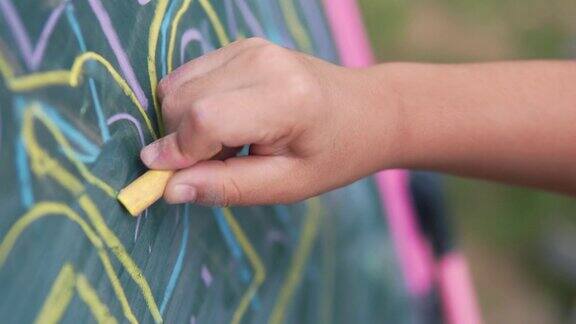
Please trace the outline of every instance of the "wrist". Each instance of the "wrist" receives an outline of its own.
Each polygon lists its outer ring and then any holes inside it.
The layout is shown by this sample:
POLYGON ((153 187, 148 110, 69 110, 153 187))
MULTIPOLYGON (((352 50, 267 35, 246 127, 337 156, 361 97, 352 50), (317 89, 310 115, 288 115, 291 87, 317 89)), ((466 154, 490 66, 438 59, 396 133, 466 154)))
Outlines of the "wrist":
POLYGON ((377 158, 379 162, 378 169, 410 168, 415 164, 416 153, 421 141, 415 129, 422 126, 414 124, 420 119, 415 117, 415 113, 422 108, 414 103, 419 100, 414 98, 416 85, 418 81, 418 70, 426 68, 422 64, 400 63, 386 63, 369 68, 367 72, 370 76, 373 91, 370 96, 375 113, 373 121, 378 124, 374 136, 378 142, 378 150, 380 154, 377 158))
POLYGON ((446 117, 450 115, 449 109, 452 105, 450 91, 457 91, 460 78, 454 76, 454 66, 416 63, 386 63, 374 68, 379 80, 382 97, 388 97, 388 106, 378 108, 389 110, 394 117, 389 121, 384 121, 385 126, 391 129, 389 149, 386 156, 382 157, 383 168, 404 168, 411 169, 428 168, 433 157, 442 151, 442 145, 451 141, 445 135, 450 134, 452 125, 446 117))
MULTIPOLYGON (((331 102, 332 106, 341 108, 337 124, 347 131, 341 143, 346 153, 345 159, 350 160, 345 165, 354 177, 364 176, 385 169, 408 168, 419 168, 426 164, 424 159, 434 153, 430 141, 437 125, 433 122, 435 111, 431 104, 431 92, 440 87, 434 85, 441 77, 443 69, 436 65, 404 63, 387 63, 364 69, 341 69, 338 76, 330 79, 335 85, 331 102)), ((442 92, 433 95, 441 100, 442 92)))
POLYGON ((355 107, 351 111, 351 120, 355 120, 356 130, 351 135, 356 143, 355 148, 359 150, 351 154, 356 157, 356 168, 365 175, 385 169, 400 168, 403 162, 402 134, 405 123, 399 94, 393 90, 393 86, 396 82, 392 72, 395 68, 393 64, 383 64, 377 66, 360 69, 346 69, 354 77, 349 79, 345 94, 352 100, 348 101, 344 100, 340 102, 347 102, 349 107, 355 107))

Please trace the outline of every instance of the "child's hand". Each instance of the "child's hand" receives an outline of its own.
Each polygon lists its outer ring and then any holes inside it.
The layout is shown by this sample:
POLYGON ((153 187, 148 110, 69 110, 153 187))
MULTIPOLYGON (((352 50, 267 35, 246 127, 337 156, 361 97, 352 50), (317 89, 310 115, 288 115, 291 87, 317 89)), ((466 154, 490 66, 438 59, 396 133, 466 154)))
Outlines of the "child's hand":
POLYGON ((272 44, 260 39, 250 39, 236 42, 222 49, 185 64, 162 80, 158 88, 158 94, 168 135, 145 148, 140 156, 149 168, 179 170, 170 181, 165 192, 165 198, 171 203, 194 202, 211 205, 245 205, 294 202, 346 184, 386 166, 391 166, 390 158, 383 164, 384 156, 391 156, 396 116, 393 104, 389 105, 390 109, 377 109, 387 105, 387 96, 373 96, 383 83, 373 84, 367 70, 349 70, 272 44), (237 148, 250 144, 250 156, 236 157, 237 148), (382 121, 386 121, 389 128, 382 128, 382 121))

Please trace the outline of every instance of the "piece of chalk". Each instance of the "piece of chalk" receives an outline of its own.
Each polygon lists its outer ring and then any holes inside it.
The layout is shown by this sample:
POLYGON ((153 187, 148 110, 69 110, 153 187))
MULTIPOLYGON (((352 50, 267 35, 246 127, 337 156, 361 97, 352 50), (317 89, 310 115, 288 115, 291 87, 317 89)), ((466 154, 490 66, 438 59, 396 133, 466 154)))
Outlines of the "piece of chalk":
POLYGON ((120 191, 117 198, 132 216, 138 216, 146 209, 162 197, 166 186, 174 171, 164 170, 150 170, 138 178, 129 185, 120 191))

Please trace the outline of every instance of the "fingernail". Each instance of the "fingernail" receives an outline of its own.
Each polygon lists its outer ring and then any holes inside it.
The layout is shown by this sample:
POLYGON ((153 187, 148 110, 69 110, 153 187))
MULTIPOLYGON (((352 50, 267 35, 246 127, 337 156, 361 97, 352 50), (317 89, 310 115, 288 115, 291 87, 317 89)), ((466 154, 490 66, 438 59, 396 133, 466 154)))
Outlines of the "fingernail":
POLYGON ((197 196, 197 192, 195 188, 189 185, 183 184, 179 184, 174 186, 170 193, 169 198, 172 203, 182 203, 191 202, 191 203, 195 202, 197 196))
POLYGON ((160 152, 160 150, 159 146, 157 142, 153 142, 155 143, 150 144, 143 149, 141 153, 141 159, 144 164, 149 167, 150 167, 157 158, 160 152))

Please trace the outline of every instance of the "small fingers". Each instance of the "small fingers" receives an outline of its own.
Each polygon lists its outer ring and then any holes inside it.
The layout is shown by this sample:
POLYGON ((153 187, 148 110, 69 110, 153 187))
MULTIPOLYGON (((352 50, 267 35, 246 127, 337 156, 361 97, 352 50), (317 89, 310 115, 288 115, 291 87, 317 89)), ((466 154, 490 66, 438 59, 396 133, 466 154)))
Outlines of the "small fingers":
POLYGON ((195 106, 187 110, 182 118, 176 131, 144 148, 141 154, 142 161, 151 169, 180 169, 188 167, 200 161, 211 159, 225 147, 240 147, 251 144, 268 145, 273 148, 277 144, 285 145, 291 135, 295 134, 295 119, 275 112, 273 108, 275 104, 275 98, 271 96, 266 96, 262 90, 250 88, 207 98, 196 102, 195 106))

